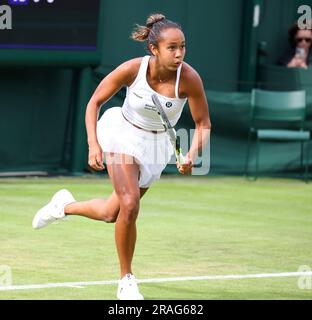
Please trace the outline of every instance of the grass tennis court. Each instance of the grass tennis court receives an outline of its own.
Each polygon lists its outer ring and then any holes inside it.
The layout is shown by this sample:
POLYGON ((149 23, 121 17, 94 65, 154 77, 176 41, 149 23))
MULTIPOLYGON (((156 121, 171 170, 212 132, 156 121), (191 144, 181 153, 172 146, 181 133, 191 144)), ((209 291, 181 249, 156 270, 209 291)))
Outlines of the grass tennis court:
MULTIPOLYGON (((138 279, 147 279, 196 276, 231 275, 296 272, 301 265, 312 266, 312 185, 297 180, 262 178, 254 183, 238 177, 186 178, 164 176, 159 182, 155 183, 142 200, 140 216, 138 220, 138 238, 134 260, 133 271, 138 279)), ((52 194, 60 188, 68 188, 79 201, 95 197, 107 197, 112 189, 108 178, 44 178, 0 179, 0 265, 10 265, 13 275, 13 285, 29 285, 36 284, 117 280, 119 276, 118 260, 114 242, 114 225, 91 220, 81 217, 72 217, 63 223, 55 224, 41 230, 32 230, 31 223, 34 212, 49 200, 52 194)), ((283 277, 258 279, 227 279, 150 283, 139 284, 145 299, 312 299, 312 290, 298 289, 298 277, 283 277)), ((5 291, 0 291, 0 299, 116 299, 116 284, 98 285, 5 291)))

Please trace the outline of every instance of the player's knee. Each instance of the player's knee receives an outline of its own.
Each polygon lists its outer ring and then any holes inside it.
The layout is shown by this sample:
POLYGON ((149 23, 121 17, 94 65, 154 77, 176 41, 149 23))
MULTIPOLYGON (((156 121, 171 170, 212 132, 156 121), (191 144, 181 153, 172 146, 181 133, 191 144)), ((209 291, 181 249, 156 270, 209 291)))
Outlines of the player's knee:
POLYGON ((114 210, 110 209, 108 211, 108 209, 104 207, 102 211, 100 213, 99 219, 107 223, 115 223, 117 219, 119 211, 119 208, 114 210))
POLYGON ((125 222, 129 224, 134 223, 138 215, 139 211, 139 198, 131 197, 128 198, 123 200, 121 204, 121 209, 122 207, 121 213, 122 211, 122 217, 125 222))
POLYGON ((107 223, 115 223, 117 219, 118 215, 118 211, 117 213, 115 213, 111 215, 105 216, 105 219, 102 219, 107 223))

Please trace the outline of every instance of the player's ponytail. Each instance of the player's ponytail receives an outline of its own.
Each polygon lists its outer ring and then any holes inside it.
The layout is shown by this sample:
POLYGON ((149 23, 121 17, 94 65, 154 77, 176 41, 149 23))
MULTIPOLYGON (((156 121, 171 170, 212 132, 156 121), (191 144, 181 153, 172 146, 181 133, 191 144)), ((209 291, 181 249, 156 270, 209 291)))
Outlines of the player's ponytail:
POLYGON ((152 29, 152 28, 154 24, 159 22, 162 21, 166 20, 166 17, 162 14, 157 13, 150 15, 147 19, 146 23, 146 27, 152 29))
POLYGON ((161 38, 161 33, 164 29, 171 28, 177 28, 181 30, 181 26, 176 23, 166 19, 164 15, 159 13, 155 13, 150 15, 147 19, 145 26, 137 25, 134 31, 132 32, 131 37, 133 40, 142 42, 147 41, 147 47, 150 52, 149 46, 151 45, 157 46, 161 38))
POLYGON ((155 13, 157 14, 155 14, 150 15, 147 19, 145 27, 137 24, 135 30, 132 32, 131 37, 133 40, 142 42, 147 41, 150 33, 155 23, 157 23, 166 19, 164 15, 155 13))

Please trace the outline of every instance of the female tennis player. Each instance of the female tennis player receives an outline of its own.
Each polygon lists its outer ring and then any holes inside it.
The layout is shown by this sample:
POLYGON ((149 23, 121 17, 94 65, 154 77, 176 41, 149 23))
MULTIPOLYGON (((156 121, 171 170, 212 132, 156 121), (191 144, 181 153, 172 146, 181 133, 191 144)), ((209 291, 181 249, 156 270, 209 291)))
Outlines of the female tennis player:
POLYGON ((162 172, 171 158, 173 149, 151 98, 152 94, 156 93, 172 125, 177 123, 187 99, 195 126, 194 136, 184 164, 176 163, 180 174, 190 174, 197 156, 208 140, 211 126, 208 110, 208 106, 200 76, 191 66, 184 62, 185 50, 185 37, 179 24, 166 19, 162 14, 154 14, 148 17, 145 27, 137 25, 131 37, 137 41, 146 41, 150 55, 130 60, 122 64, 104 78, 95 91, 88 104, 85 117, 89 149, 89 165, 96 170, 104 170, 104 159, 114 190, 108 200, 98 199, 82 202, 77 202, 69 191, 64 189, 57 192, 48 204, 39 210, 33 220, 33 228, 38 229, 44 227, 56 220, 62 219, 67 215, 78 215, 102 221, 115 223, 115 239, 120 265, 120 277, 117 294, 117 298, 123 300, 139 300, 143 299, 132 271, 132 261, 136 240, 136 222, 140 206, 140 199, 155 180, 159 179, 162 172), (108 108, 98 122, 99 108, 123 87, 127 86, 127 94, 122 107, 108 108))

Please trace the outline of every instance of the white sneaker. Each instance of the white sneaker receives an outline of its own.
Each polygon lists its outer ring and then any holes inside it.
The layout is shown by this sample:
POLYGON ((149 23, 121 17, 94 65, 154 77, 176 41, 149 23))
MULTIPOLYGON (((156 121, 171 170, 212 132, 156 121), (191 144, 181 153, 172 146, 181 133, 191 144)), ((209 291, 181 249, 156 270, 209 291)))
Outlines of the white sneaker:
POLYGON ((139 292, 138 286, 135 277, 131 274, 127 274, 120 280, 119 281, 117 293, 117 298, 120 300, 144 300, 144 299, 143 295, 139 292))
POLYGON ((32 221, 32 225, 34 229, 39 229, 45 227, 51 223, 57 220, 61 220, 65 218, 64 208, 68 204, 72 203, 76 201, 72 195, 68 190, 63 189, 55 193, 50 202, 39 210, 36 214, 32 221))

